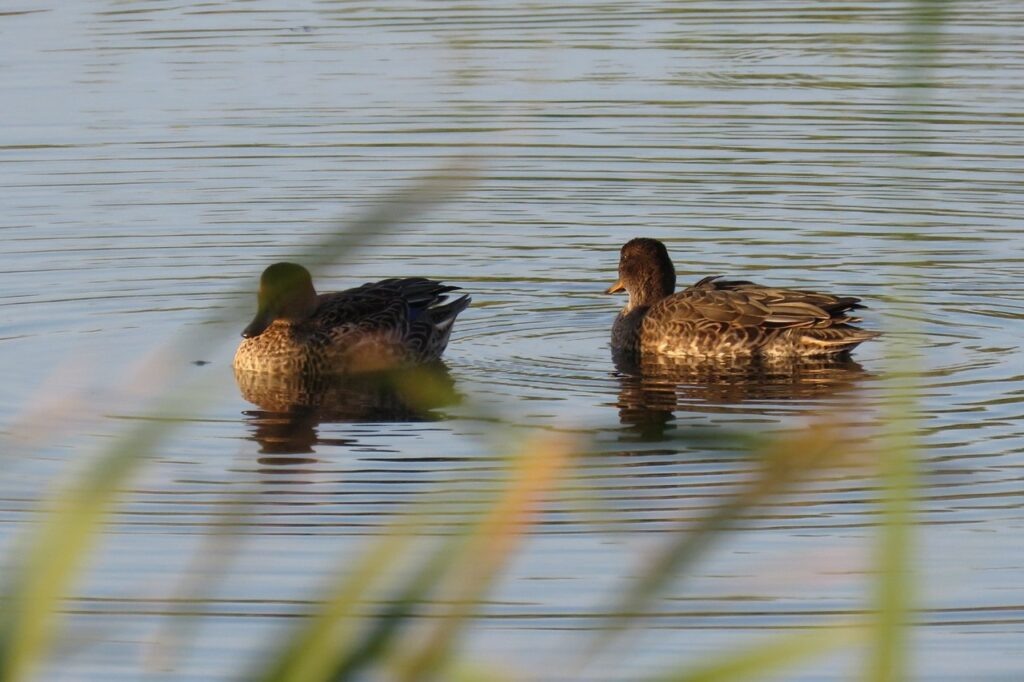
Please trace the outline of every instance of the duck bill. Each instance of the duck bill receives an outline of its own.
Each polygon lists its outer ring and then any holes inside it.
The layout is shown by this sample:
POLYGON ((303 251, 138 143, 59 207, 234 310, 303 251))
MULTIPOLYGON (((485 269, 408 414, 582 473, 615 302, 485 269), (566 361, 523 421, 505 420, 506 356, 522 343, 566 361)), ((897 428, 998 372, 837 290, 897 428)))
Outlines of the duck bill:
POLYGON ((264 332, 270 325, 273 321, 273 317, 268 310, 260 309, 249 325, 245 327, 241 334, 243 338, 253 338, 258 336, 264 332))
POLYGON ((624 286, 621 279, 619 279, 611 286, 607 289, 605 291, 606 294, 612 294, 621 292, 626 290, 624 286))

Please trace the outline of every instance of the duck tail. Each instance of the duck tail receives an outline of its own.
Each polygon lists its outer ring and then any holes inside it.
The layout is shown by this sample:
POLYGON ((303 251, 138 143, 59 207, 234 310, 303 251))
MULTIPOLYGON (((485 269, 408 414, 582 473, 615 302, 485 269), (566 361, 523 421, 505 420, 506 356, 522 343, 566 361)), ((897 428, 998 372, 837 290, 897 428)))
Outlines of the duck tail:
POLYGON ((468 307, 472 300, 469 295, 463 295, 453 300, 448 301, 440 305, 431 306, 429 309, 430 318, 435 328, 442 332, 448 332, 454 323, 458 315, 468 307))

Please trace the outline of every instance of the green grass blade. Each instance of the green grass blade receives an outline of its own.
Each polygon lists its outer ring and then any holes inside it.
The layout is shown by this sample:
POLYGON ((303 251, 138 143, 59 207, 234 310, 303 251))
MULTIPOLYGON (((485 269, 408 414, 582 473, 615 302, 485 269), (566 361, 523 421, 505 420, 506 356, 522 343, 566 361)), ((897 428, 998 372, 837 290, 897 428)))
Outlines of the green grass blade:
POLYGON ((443 509, 443 501, 419 504, 411 517, 417 521, 391 534, 398 545, 386 550, 378 548, 360 559, 353 574, 343 579, 321 612, 302 627, 271 664, 268 673, 246 677, 264 682, 313 682, 356 680, 370 664, 385 663, 393 650, 398 671, 393 677, 414 679, 440 666, 459 627, 490 581, 510 555, 514 540, 522 531, 539 491, 546 489, 564 458, 565 447, 557 451, 551 444, 528 448, 510 460, 514 465, 507 484, 496 501, 462 518, 464 524, 460 530, 442 539, 393 590, 387 608, 372 618, 359 617, 357 612, 370 588, 381 584, 380 577, 410 543, 423 534, 425 520, 432 519, 434 509, 443 509), (414 622, 415 611, 431 594, 449 588, 439 602, 451 605, 450 612, 431 620, 431 628, 421 639, 426 645, 399 647, 399 638, 414 622))
POLYGON ((403 628, 409 625, 415 613, 416 607, 424 602, 459 553, 457 546, 465 540, 461 533, 448 538, 438 546, 428 559, 419 563, 416 570, 388 607, 374 619, 366 634, 358 645, 347 652, 337 646, 329 648, 326 654, 333 658, 333 670, 323 679, 338 682, 356 679, 365 668, 383 658, 395 641, 403 628))
MULTIPOLYGON (((910 370, 891 380, 888 398, 888 412, 882 450, 879 454, 882 522, 878 539, 874 645, 866 661, 864 678, 872 682, 897 682, 908 678, 907 641, 913 606, 912 591, 913 509, 916 451, 915 441, 917 392, 913 377, 917 376, 915 357, 904 338, 895 334, 890 340, 891 356, 899 367, 910 370)), ((933 82, 929 73, 936 63, 941 29, 953 4, 952 0, 916 0, 911 4, 910 21, 904 32, 911 60, 902 66, 901 107, 906 121, 924 101, 933 82)), ((903 300, 914 301, 911 292, 904 292, 903 300)), ((915 314, 903 314, 903 320, 917 319, 915 314)), ((910 139, 904 127, 902 140, 910 139)))
MULTIPOLYGON (((190 394, 186 386, 166 395, 150 413, 151 419, 142 419, 101 453, 83 477, 66 492, 57 495, 49 505, 49 512, 23 543, 22 561, 9 568, 4 577, 3 611, 0 615, 0 682, 23 680, 46 653, 56 627, 57 607, 80 572, 116 497, 136 468, 178 422, 161 417, 190 394)), ((324 263, 377 237, 434 204, 450 199, 455 189, 460 189, 471 174, 474 165, 470 159, 462 159, 388 196, 372 210, 352 223, 349 229, 336 231, 305 251, 306 259, 313 264, 324 263)), ((220 338, 201 324, 181 334, 174 346, 188 346, 192 353, 205 348, 220 338)), ((220 316, 215 308, 208 322, 220 316)))
POLYGON ((899 682, 907 678, 907 631, 910 624, 912 601, 911 561, 912 551, 912 505, 914 470, 914 445, 911 430, 913 423, 909 410, 911 404, 901 401, 892 407, 900 412, 890 416, 888 444, 879 455, 882 518, 877 547, 876 621, 873 653, 868 659, 867 679, 876 682, 899 682))
POLYGON ((399 660, 396 679, 407 682, 431 678, 447 662, 456 638, 500 572, 506 565, 526 530, 536 519, 540 502, 554 484, 576 447, 568 437, 549 436, 530 440, 514 459, 511 479, 505 491, 477 526, 463 547, 458 561, 452 564, 445 589, 440 596, 441 601, 449 605, 448 612, 433 620, 420 645, 399 660))
POLYGON ((74 487, 54 500, 22 553, 22 561, 10 569, 5 578, 4 600, 5 608, 0 619, 0 681, 25 679, 47 649, 56 625, 54 615, 58 604, 83 566, 88 552, 96 540, 97 533, 116 494, 134 471, 139 460, 138 453, 149 451, 175 424, 169 420, 143 423, 121 439, 87 473, 74 487))
POLYGON ((363 602, 365 595, 387 578, 392 567, 408 554, 416 535, 416 528, 404 526, 392 530, 360 556, 353 570, 336 588, 321 611, 302 627, 271 663, 266 672, 250 674, 246 679, 268 682, 321 682, 335 676, 338 666, 339 653, 353 648, 359 634, 355 623, 357 610, 363 602))
POLYGON ((738 682, 762 679, 831 652, 839 648, 864 642, 866 631, 865 627, 843 626, 825 626, 772 638, 767 642, 756 646, 729 652, 695 666, 686 667, 676 671, 670 671, 648 679, 647 682, 738 682))
POLYGON ((498 669, 493 665, 488 665, 460 659, 453 659, 448 662, 435 678, 447 682, 522 682, 524 677, 502 669, 498 669))
POLYGON ((744 512, 769 499, 786 491, 807 474, 837 462, 850 449, 838 428, 828 425, 828 420, 823 418, 820 425, 812 427, 801 433, 779 439, 761 453, 763 464, 761 472, 751 480, 743 490, 710 512, 691 529, 681 523, 671 537, 646 564, 618 601, 608 612, 612 613, 585 653, 588 659, 605 649, 610 639, 627 626, 632 619, 642 613, 656 593, 670 581, 676 580, 726 532, 744 512))

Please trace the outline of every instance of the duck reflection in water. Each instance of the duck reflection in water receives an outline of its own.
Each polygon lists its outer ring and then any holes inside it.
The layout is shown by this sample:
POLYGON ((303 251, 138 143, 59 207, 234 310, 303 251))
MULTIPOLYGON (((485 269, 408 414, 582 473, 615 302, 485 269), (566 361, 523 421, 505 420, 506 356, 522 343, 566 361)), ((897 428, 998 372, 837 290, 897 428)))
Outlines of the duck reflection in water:
POLYGON ((817 358, 674 358, 615 354, 614 359, 620 383, 618 406, 621 423, 646 440, 661 440, 674 426, 679 411, 700 414, 733 414, 769 416, 792 412, 792 406, 806 404, 809 409, 853 391, 870 374, 847 355, 817 358))
POLYGON ((293 456, 313 452, 317 445, 353 445, 354 439, 321 439, 317 428, 324 423, 424 422, 439 419, 438 409, 459 402, 453 380, 443 363, 438 362, 401 370, 353 375, 280 375, 235 370, 236 381, 244 399, 261 409, 243 411, 253 431, 251 438, 261 444, 260 453, 273 456, 272 464, 302 464, 316 460, 293 456))

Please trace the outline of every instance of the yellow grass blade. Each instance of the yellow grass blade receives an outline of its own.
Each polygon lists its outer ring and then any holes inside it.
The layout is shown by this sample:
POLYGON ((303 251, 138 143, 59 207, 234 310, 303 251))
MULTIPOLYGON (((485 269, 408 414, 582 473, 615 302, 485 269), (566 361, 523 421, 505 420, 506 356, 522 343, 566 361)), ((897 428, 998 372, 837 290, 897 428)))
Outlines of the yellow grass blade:
MULTIPOLYGON (((24 679, 47 651, 56 626, 56 611, 82 566, 120 489, 139 465, 178 422, 164 418, 179 401, 196 398, 187 386, 167 394, 149 414, 150 419, 140 419, 111 445, 98 454, 96 461, 77 483, 53 498, 46 515, 30 537, 23 539, 22 561, 10 568, 4 578, 3 611, 0 615, 0 681, 24 679)), ((464 186, 474 167, 470 159, 462 159, 386 197, 373 209, 345 229, 337 231, 304 251, 310 263, 323 263, 380 235, 432 205, 450 198, 455 190, 464 186)), ((176 345, 187 345, 194 354, 219 338, 200 324, 179 335, 176 345)), ((209 321, 220 314, 214 310, 209 321)))

